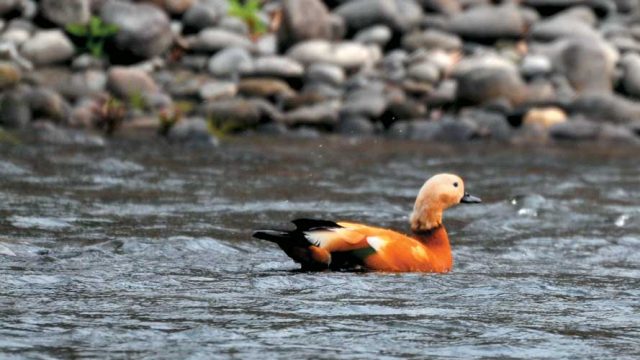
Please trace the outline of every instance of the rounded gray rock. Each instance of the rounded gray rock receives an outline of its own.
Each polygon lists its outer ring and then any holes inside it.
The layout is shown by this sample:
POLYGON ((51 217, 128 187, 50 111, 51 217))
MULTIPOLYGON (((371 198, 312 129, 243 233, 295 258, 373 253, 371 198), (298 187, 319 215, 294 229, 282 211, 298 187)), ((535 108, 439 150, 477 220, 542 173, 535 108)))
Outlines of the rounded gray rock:
POLYGON ((504 38, 518 38, 524 36, 527 26, 525 20, 520 10, 514 5, 507 4, 499 6, 475 6, 463 12, 453 15, 448 24, 448 30, 461 36, 468 39, 489 40, 504 38))
POLYGON ((284 0, 282 4, 283 14, 283 22, 278 35, 280 40, 286 47, 304 40, 317 39, 331 39, 332 33, 332 27, 330 14, 325 4, 319 0, 284 0))
POLYGON ((283 56, 264 56, 255 59, 253 63, 253 68, 251 73, 257 76, 269 76, 287 78, 296 78, 304 76, 304 67, 298 62, 283 56))
POLYGON ((621 63, 624 74, 622 80, 622 84, 625 92, 636 99, 640 99, 640 55, 633 53, 629 53, 622 58, 621 63))
POLYGON ((226 1, 222 0, 205 0, 203 1, 199 1, 192 5, 182 16, 182 21, 187 31, 199 31, 203 29, 217 25, 220 20, 228 13, 228 5, 226 1))
POLYGON ((354 41, 359 42, 365 44, 371 44, 378 45, 383 47, 390 41, 392 37, 392 33, 391 29, 387 26, 383 25, 376 25, 363 29, 359 31, 354 36, 354 41))
POLYGON ((67 61, 74 55, 75 49, 68 37, 61 30, 47 30, 37 32, 33 37, 25 42, 21 48, 21 52, 24 56, 35 64, 40 65, 44 65, 67 61))
POLYGON ((423 11, 420 5, 414 0, 353 0, 345 3, 336 8, 334 12, 344 18, 349 28, 354 29, 360 29, 377 24, 384 24, 398 31, 404 31, 418 25, 423 15, 423 11))
POLYGON ((84 24, 88 23, 91 15, 90 8, 90 0, 40 0, 40 12, 45 18, 59 26, 64 26, 68 24, 72 24, 79 23, 84 24))
POLYGON ((253 72, 253 60, 250 53, 245 48, 239 47, 229 47, 217 53, 209 60, 208 67, 209 72, 215 76, 222 77, 237 77, 242 74, 253 72))
POLYGON ((248 38, 244 36, 231 31, 219 28, 207 28, 198 33, 196 37, 191 40, 190 48, 196 51, 207 52, 215 52, 230 47, 240 47, 249 50, 253 50, 255 46, 248 38))
POLYGON ((115 1, 109 1, 101 9, 100 15, 104 22, 116 25, 119 29, 114 39, 115 46, 125 54, 129 54, 137 58, 147 59, 164 53, 171 45, 173 41, 173 35, 169 18, 165 12, 155 6, 147 4, 134 4, 115 1))
POLYGON ((314 63, 307 68, 306 77, 308 81, 314 82, 322 82, 330 84, 330 85, 339 86, 343 84, 346 78, 344 70, 340 67, 335 65, 322 63, 314 63))
POLYGON ((107 88, 115 95, 122 98, 130 98, 136 96, 141 96, 147 93, 153 93, 158 92, 159 88, 155 81, 153 79, 147 72, 136 68, 120 67, 112 67, 108 73, 107 88))

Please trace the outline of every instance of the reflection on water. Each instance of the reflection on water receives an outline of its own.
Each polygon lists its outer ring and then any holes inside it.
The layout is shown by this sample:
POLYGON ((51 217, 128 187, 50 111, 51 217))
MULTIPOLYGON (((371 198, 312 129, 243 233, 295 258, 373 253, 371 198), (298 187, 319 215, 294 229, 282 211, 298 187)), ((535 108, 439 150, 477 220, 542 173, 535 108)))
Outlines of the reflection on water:
POLYGON ((232 140, 215 150, 114 143, 103 149, 42 146, 0 148, 0 306, 0 357, 88 357, 97 356, 171 358, 253 357, 378 358, 435 357, 575 357, 616 358, 640 356, 640 193, 637 149, 570 148, 516 149, 493 145, 438 146, 375 140, 360 141, 332 139, 272 141, 258 138, 232 140), (290 218, 305 216, 358 220, 403 230, 417 190, 428 176, 441 171, 456 172, 464 177, 469 190, 485 199, 484 205, 454 208, 444 216, 453 242, 456 266, 452 273, 444 275, 361 273, 302 273, 272 244, 250 239, 251 229, 285 225, 290 218))

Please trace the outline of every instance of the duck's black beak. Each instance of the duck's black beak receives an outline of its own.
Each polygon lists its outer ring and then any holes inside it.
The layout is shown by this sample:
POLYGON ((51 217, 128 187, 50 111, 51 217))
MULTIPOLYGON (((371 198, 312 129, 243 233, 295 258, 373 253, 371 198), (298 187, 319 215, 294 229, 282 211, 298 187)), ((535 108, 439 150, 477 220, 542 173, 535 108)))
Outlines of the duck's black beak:
POLYGON ((473 196, 467 193, 466 192, 462 198, 461 197, 460 203, 481 203, 482 201, 480 198, 473 196))

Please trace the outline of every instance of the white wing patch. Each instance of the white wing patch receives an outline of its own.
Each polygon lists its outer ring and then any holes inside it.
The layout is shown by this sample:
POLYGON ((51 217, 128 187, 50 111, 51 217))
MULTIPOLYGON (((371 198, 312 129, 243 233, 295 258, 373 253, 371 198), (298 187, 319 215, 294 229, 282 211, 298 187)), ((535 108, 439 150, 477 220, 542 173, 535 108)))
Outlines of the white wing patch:
POLYGON ((331 230, 325 230, 321 231, 315 230, 317 231, 312 231, 304 232, 306 238, 312 245, 320 247, 324 247, 329 242, 336 236, 335 232, 331 230))
POLYGON ((379 251, 385 246, 387 241, 385 239, 375 236, 371 236, 367 237, 367 242, 372 248, 378 252, 379 251))

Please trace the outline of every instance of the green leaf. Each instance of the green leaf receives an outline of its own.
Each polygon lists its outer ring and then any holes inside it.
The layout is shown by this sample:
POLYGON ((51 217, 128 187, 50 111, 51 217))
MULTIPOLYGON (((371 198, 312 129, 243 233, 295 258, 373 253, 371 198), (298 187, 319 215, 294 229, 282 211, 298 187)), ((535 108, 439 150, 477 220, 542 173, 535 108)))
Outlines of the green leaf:
POLYGON ((68 24, 65 28, 68 33, 75 36, 82 37, 86 36, 88 32, 86 26, 82 24, 68 24))

